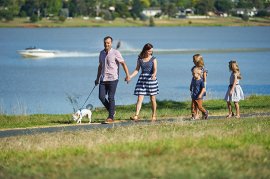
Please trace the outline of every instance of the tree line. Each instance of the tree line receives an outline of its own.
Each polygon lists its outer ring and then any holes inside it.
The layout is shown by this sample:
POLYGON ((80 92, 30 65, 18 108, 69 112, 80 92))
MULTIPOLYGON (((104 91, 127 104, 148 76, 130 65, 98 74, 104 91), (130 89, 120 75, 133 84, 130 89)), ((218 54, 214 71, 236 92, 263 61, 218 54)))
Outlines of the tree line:
POLYGON ((131 17, 135 19, 139 18, 143 19, 144 17, 142 13, 143 9, 153 7, 161 9, 161 15, 165 15, 169 17, 176 17, 177 12, 181 9, 190 8, 194 10, 195 14, 204 15, 210 11, 215 12, 215 11, 227 13, 230 13, 233 8, 237 8, 250 9, 254 7, 258 9, 258 16, 269 16, 269 13, 265 9, 270 6, 270 0, 0 0, 0 16, 1 20, 8 21, 13 20, 14 17, 30 17, 32 21, 36 21, 46 17, 60 17, 64 20, 68 17, 88 16, 89 17, 102 17, 106 20, 112 20, 118 17, 123 18, 127 18, 131 17))

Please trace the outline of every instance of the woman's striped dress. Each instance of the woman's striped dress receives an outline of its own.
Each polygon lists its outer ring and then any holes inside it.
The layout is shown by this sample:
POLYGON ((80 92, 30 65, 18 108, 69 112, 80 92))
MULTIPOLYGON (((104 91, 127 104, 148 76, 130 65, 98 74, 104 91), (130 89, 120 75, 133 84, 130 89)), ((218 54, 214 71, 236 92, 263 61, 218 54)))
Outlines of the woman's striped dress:
POLYGON ((159 94, 158 83, 157 78, 156 80, 152 80, 153 69, 154 65, 153 61, 155 60, 155 57, 152 57, 148 62, 144 62, 142 59, 138 59, 138 62, 140 65, 142 72, 139 77, 134 91, 134 95, 138 95, 151 96, 159 94))

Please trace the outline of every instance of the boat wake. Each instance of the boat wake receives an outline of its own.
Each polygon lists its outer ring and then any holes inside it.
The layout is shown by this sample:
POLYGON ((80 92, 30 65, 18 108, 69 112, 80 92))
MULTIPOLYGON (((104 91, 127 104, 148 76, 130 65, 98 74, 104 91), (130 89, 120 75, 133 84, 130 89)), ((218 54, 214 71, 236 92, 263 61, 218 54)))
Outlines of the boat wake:
MULTIPOLYGON (((265 52, 270 52, 270 48, 232 48, 230 49, 155 49, 154 51, 155 55, 160 54, 187 54, 204 53, 202 54, 214 53, 218 54, 223 53, 241 53, 246 52, 244 53, 265 52)), ((25 57, 28 58, 41 59, 48 58, 75 58, 94 57, 98 57, 100 53, 96 52, 92 52, 68 51, 53 50, 53 54, 45 56, 34 56, 36 57, 30 56, 25 57)), ((126 49, 128 48, 123 49, 119 48, 121 49, 117 49, 125 56, 132 55, 138 55, 141 51, 141 49, 132 48, 126 49)))
MULTIPOLYGON (((207 54, 208 53, 232 53, 251 52, 270 52, 270 48, 235 48, 231 49, 155 49, 154 52, 156 54, 186 54, 203 53, 207 54)), ((55 56, 56 57, 98 57, 99 55, 99 53, 95 53, 77 52, 70 52, 58 51, 55 56)), ((141 51, 141 49, 120 49, 118 50, 122 53, 121 54, 126 56, 129 55, 138 55, 141 51)))
POLYGON ((72 52, 62 51, 55 51, 54 59, 55 58, 64 58, 79 57, 77 58, 84 57, 98 57, 99 55, 99 53, 94 53, 80 52, 76 51, 72 52))

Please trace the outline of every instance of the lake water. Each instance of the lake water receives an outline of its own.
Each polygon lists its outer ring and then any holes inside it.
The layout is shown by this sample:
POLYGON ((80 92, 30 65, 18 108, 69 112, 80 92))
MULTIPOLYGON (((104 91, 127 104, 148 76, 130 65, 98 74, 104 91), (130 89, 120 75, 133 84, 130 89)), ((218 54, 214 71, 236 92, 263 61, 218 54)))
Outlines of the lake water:
MULTIPOLYGON (((99 51, 103 49, 103 38, 110 34, 116 41, 121 40, 121 49, 130 71, 135 69, 137 56, 144 44, 150 41, 154 46, 154 53, 158 61, 158 77, 160 93, 157 97, 158 100, 168 100, 183 101, 190 100, 189 91, 189 86, 191 78, 192 57, 194 53, 199 52, 203 55, 206 67, 209 71, 208 76, 207 99, 219 99, 223 98, 227 89, 230 74, 227 63, 234 58, 238 61, 243 78, 240 82, 244 91, 245 95, 258 94, 270 94, 269 68, 270 64, 270 27, 160 27, 149 28, 145 27, 139 28, 36 28, 32 29, 16 28, 12 29, 6 28, 0 28, 0 113, 13 114, 33 114, 37 113, 60 114, 72 112, 72 105, 68 100, 68 96, 77 99, 79 108, 83 103, 94 85, 97 71, 99 51), (57 50, 58 53, 55 58, 39 59, 32 59, 22 58, 16 51, 30 46, 34 46, 48 50, 57 50)), ((136 103, 136 97, 133 93, 137 78, 127 85, 124 81, 124 75, 122 67, 116 95, 116 105, 132 104, 136 103)), ((91 103, 96 107, 103 106, 98 98, 98 88, 96 88, 87 103, 91 103)), ((149 102, 149 98, 145 98, 145 102, 149 102)))

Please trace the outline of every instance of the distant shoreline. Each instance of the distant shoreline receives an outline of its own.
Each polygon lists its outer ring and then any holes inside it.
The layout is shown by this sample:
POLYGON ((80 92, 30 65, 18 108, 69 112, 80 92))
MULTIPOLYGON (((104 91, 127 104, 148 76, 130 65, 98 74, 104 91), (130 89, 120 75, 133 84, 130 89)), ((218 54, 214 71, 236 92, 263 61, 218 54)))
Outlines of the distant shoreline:
MULTIPOLYGON (((31 23, 25 18, 16 18, 12 21, 6 22, 0 21, 0 28, 63 28, 68 27, 66 28, 73 27, 149 27, 150 25, 149 20, 143 21, 139 20, 127 19, 118 18, 112 21, 98 20, 92 18, 85 20, 81 17, 77 17, 79 18, 68 19, 63 22, 56 20, 50 20, 43 18, 42 20, 35 23, 31 23)), ((157 27, 207 27, 230 26, 237 26, 241 27, 254 26, 270 26, 270 18, 250 18, 249 21, 244 21, 240 18, 234 17, 225 17, 227 18, 219 17, 213 17, 205 19, 171 19, 173 18, 167 19, 154 19, 154 26, 157 27)))

